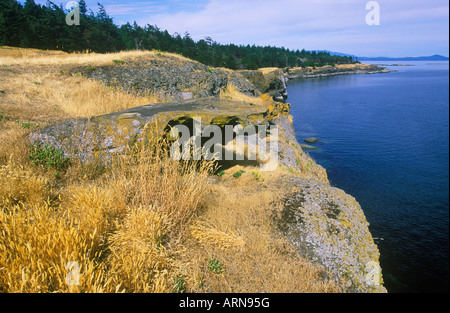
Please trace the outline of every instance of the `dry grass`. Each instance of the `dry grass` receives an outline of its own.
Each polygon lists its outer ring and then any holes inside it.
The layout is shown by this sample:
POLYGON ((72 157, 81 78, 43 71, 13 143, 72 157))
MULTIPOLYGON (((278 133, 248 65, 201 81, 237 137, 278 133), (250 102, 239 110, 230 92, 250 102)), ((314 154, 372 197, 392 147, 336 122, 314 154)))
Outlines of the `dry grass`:
POLYGON ((28 48, 13 47, 5 46, 1 46, 0 49, 0 56, 3 57, 7 57, 13 59, 19 59, 27 57, 27 58, 40 57, 45 56, 68 55, 65 52, 56 50, 44 50, 28 48))
POLYGON ((180 164, 167 157, 139 157, 149 155, 147 151, 138 151, 136 155, 120 162, 114 170, 96 179, 58 180, 26 164, 28 170, 11 162, 1 167, 0 208, 0 292, 172 292, 174 288, 174 278, 178 273, 175 257, 177 252, 179 239, 199 209, 205 192, 208 165, 197 167, 187 164, 180 164), (69 272, 68 264, 73 261, 78 263, 80 271, 80 285, 69 286, 66 279, 69 272))
POLYGON ((25 170, 23 167, 13 163, 10 160, 7 164, 0 167, 0 185, 2 186, 0 190, 0 207, 10 207, 25 202, 34 205, 42 204, 50 195, 50 190, 47 189, 48 181, 45 177, 39 176, 29 170, 25 170))
POLYGON ((69 292, 73 291, 96 292, 103 290, 103 272, 94 260, 99 256, 92 248, 91 239, 82 235, 72 221, 57 217, 57 213, 47 204, 43 203, 39 205, 30 207, 24 206, 9 207, 0 211, 0 226, 2 235, 0 239, 0 291, 5 292, 69 292), (75 259, 80 267, 80 284, 76 286, 70 286, 65 282, 69 271, 66 269, 67 263, 75 259))
MULTIPOLYGON (((271 293, 290 292, 334 292, 338 291, 332 282, 322 280, 324 270, 311 264, 297 255, 293 249, 274 230, 271 216, 281 191, 274 187, 267 189, 263 187, 266 183, 270 185, 270 178, 263 182, 255 180, 255 176, 250 173, 249 168, 245 168, 247 172, 237 179, 233 178, 225 183, 212 186, 211 191, 206 200, 207 208, 204 213, 191 228, 191 237, 185 241, 185 250, 183 255, 191 264, 190 272, 194 274, 189 284, 193 291, 208 292, 267 292, 271 293), (209 272, 207 260, 220 260, 223 267, 223 273, 219 274, 209 272)), ((226 171, 230 175, 244 168, 236 167, 226 171)))
POLYGON ((5 47, 0 47, 0 114, 22 122, 30 122, 44 126, 69 118, 87 117, 111 113, 146 104, 160 102, 160 98, 155 95, 135 95, 110 86, 106 86, 101 82, 88 79, 80 75, 69 75, 65 74, 72 66, 87 65, 92 65, 96 66, 113 64, 111 60, 142 57, 158 57, 155 51, 134 51, 106 54, 84 53, 76 53, 70 54, 57 51, 45 51, 34 49, 25 49, 5 47))
MULTIPOLYGON (((323 271, 299 257, 274 230, 270 216, 282 192, 272 183, 280 173, 268 173, 264 181, 255 179, 248 168, 233 168, 215 184, 209 182, 212 163, 179 163, 167 157, 157 138, 149 136, 148 146, 136 146, 129 156, 116 160, 112 169, 102 170, 94 164, 84 164, 73 159, 63 174, 33 166, 27 156, 31 150, 26 136, 33 128, 23 127, 22 122, 32 122, 32 127, 39 127, 69 118, 94 115, 122 110, 122 105, 131 106, 148 103, 151 99, 132 96, 78 76, 59 75, 59 62, 104 62, 113 58, 123 58, 130 54, 110 55, 68 55, 60 53, 16 49, 0 59, 6 66, 0 66, 0 179, 0 292, 304 292, 337 292, 332 282, 322 280, 323 271), (73 260, 79 267, 79 284, 70 286, 67 282, 76 277, 70 265, 73 260), (208 260, 218 260, 223 266, 223 272, 219 274, 212 272, 208 260), (246 171, 239 179, 230 178, 233 172, 242 169, 246 171)), ((227 91, 234 97, 240 96, 230 87, 227 91)), ((269 101, 264 95, 259 101, 269 101)), ((149 52, 130 52, 138 55, 149 52)))
POLYGON ((237 101, 251 103, 261 105, 268 105, 273 101, 271 96, 268 94, 262 94, 262 95, 258 97, 254 97, 246 95, 242 93, 232 84, 228 84, 228 85, 225 89, 221 89, 220 92, 219 97, 222 99, 237 101))
POLYGON ((265 68, 260 68, 257 70, 261 72, 265 75, 266 75, 275 71, 281 70, 279 68, 273 67, 267 67, 265 68))
POLYGON ((26 49, 7 47, 0 47, 0 66, 5 65, 25 65, 29 66, 56 65, 94 65, 98 66, 105 65, 111 65, 113 60, 117 60, 134 59, 139 57, 154 58, 160 57, 161 55, 181 60, 189 60, 186 58, 177 54, 164 52, 143 50, 124 51, 122 52, 101 54, 97 53, 66 53, 59 51, 46 51, 35 49, 26 49))
POLYGON ((159 98, 155 96, 139 96, 106 86, 101 82, 88 79, 79 75, 69 75, 60 74, 58 67, 36 67, 31 71, 22 66, 0 68, 3 75, 0 79, 0 90, 4 90, 0 96, 0 110, 19 119, 31 116, 35 121, 50 120, 71 117, 86 117, 111 113, 146 104, 159 102, 159 98), (22 112, 16 113, 19 107, 22 112), (34 114, 39 111, 38 117, 34 114))

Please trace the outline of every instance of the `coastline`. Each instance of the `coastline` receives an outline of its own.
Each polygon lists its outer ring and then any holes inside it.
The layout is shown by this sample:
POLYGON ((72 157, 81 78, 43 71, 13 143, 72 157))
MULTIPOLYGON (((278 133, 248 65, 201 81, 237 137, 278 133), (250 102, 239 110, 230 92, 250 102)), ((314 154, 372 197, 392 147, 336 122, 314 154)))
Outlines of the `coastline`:
POLYGON ((344 64, 340 65, 331 66, 329 65, 317 68, 309 67, 303 68, 299 67, 290 69, 287 72, 286 77, 289 79, 302 78, 306 78, 325 77, 339 75, 366 74, 388 73, 394 71, 387 68, 375 65, 367 64, 344 64))
MULTIPOLYGON (((192 215, 193 220, 186 220, 186 232, 165 248, 179 256, 167 255, 167 271, 173 274, 185 273, 191 292, 221 292, 225 290, 263 292, 385 292, 379 260, 380 254, 371 234, 363 210, 356 200, 342 190, 331 186, 325 169, 314 161, 302 148, 295 133, 293 117, 290 113, 291 105, 285 101, 287 97, 285 71, 277 68, 266 68, 244 73, 218 68, 211 68, 177 55, 148 52, 137 55, 130 53, 122 58, 122 62, 114 62, 117 56, 103 56, 104 60, 95 64, 88 62, 82 64, 62 63, 59 67, 42 64, 32 69, 50 74, 46 81, 33 84, 36 89, 51 86, 51 81, 79 81, 105 90, 105 95, 116 96, 125 92, 140 97, 149 93, 161 94, 159 100, 122 109, 111 107, 106 112, 90 111, 84 115, 56 115, 57 119, 32 128, 26 133, 27 145, 54 147, 66 159, 72 159, 79 168, 92 165, 100 172, 91 178, 80 172, 80 176, 74 176, 73 170, 58 172, 57 176, 40 172, 60 186, 58 194, 63 200, 80 186, 86 186, 88 191, 101 183, 100 179, 111 179, 126 183, 129 179, 128 167, 118 168, 116 174, 119 179, 108 176, 116 160, 127 158, 137 144, 165 140, 170 144, 178 139, 168 131, 177 124, 193 132, 194 120, 200 120, 199 128, 202 133, 213 125, 221 129, 239 126, 264 127, 262 142, 270 143, 269 150, 250 142, 242 145, 233 137, 226 137, 218 143, 220 148, 237 155, 229 164, 224 164, 219 176, 216 171, 190 185, 194 192, 214 191, 202 199, 201 210, 192 215), (225 286, 204 268, 205 250, 209 256, 224 262, 226 270, 223 275, 233 283, 225 286), (274 156, 275 167, 265 172, 261 166, 267 164, 267 154, 274 156), (196 283, 198 278, 194 273, 202 273, 201 284, 196 283), (171 267, 173 259, 180 263, 178 267, 171 267), (256 154, 256 161, 250 160, 250 153, 256 154), (166 73, 162 79, 157 75, 148 76, 157 73, 166 73), (276 126, 277 131, 272 133, 271 126, 276 126), (257 272, 253 264, 259 264, 257 272)), ((28 73, 29 66, 16 66, 2 70, 11 77, 28 73)), ((129 203, 129 190, 118 194, 124 204, 129 203)), ((103 227, 101 237, 108 238, 113 231, 103 227)), ((159 186, 179 188, 177 175, 172 185, 159 186)), ((139 191, 138 180, 129 187, 139 191)), ((167 278, 165 290, 170 290, 171 280, 167 278)), ((174 196, 171 192, 166 198, 171 201, 174 196)), ((8 120, 15 118, 12 111, 8 116, 8 120)), ((55 105, 53 99, 44 105, 55 105)), ((94 228, 85 228, 86 235, 94 228)), ((100 216, 97 223, 106 222, 100 216)), ((69 102, 64 97, 61 104, 69 102)), ((181 196, 180 201, 190 200, 181 196)), ((136 227, 142 225, 136 219, 136 227)), ((18 127, 13 123, 7 127, 18 127)))
MULTIPOLYGON (((279 130, 277 155, 278 161, 277 169, 272 174, 272 184, 266 181, 267 187, 276 189, 281 197, 281 209, 272 211, 272 218, 277 226, 276 231, 294 247, 298 253, 314 264, 319 264, 331 275, 343 292, 385 292, 379 260, 380 254, 371 234, 362 208, 354 198, 343 191, 330 185, 325 169, 316 163, 302 148, 295 135, 293 118, 290 114, 290 104, 283 101, 275 101, 264 95, 269 91, 273 94, 281 94, 284 101, 287 97, 285 76, 281 69, 270 68, 245 73, 250 80, 233 71, 228 72, 232 79, 223 74, 223 90, 215 93, 223 97, 212 96, 206 97, 200 95, 198 99, 179 100, 134 108, 119 112, 87 119, 81 119, 46 128, 33 135, 33 141, 48 143, 64 151, 79 151, 77 156, 83 160, 109 160, 116 152, 125 151, 132 141, 139 142, 145 134, 145 126, 158 120, 159 128, 155 131, 162 136, 167 125, 175 125, 181 121, 189 121, 196 117, 201 118, 203 128, 213 124, 221 127, 237 121, 244 127, 254 125, 277 125, 279 130), (255 85, 259 86, 259 97, 240 98, 238 94, 243 91, 254 90, 255 85), (232 94, 228 82, 232 83, 239 92, 232 94), (260 86, 268 86, 264 90, 260 86)), ((129 60, 125 66, 105 67, 98 67, 90 77, 106 77, 117 80, 129 72, 137 79, 133 61, 129 60)), ((373 67, 364 65, 356 67, 347 67, 346 75, 365 68, 365 73, 373 72, 373 67)), ((250 171, 248 165, 237 163, 231 166, 236 172, 239 167, 243 172, 250 171)), ((168 58, 164 58, 158 70, 162 70, 173 62, 168 58)), ((204 79, 213 74, 205 68, 201 77, 204 79)), ((267 191, 258 189, 253 192, 262 196, 267 191)), ((192 67, 187 60, 183 66, 187 68, 192 67)), ((330 71, 329 67, 319 69, 325 71, 330 71)), ((177 94, 178 90, 173 89, 171 94, 177 94)), ((338 75, 340 71, 326 74, 338 75)), ((172 78, 166 77, 166 81, 170 82, 172 78)), ((219 179, 214 183, 223 184, 219 179)), ((237 142, 232 145, 237 149, 237 142)))

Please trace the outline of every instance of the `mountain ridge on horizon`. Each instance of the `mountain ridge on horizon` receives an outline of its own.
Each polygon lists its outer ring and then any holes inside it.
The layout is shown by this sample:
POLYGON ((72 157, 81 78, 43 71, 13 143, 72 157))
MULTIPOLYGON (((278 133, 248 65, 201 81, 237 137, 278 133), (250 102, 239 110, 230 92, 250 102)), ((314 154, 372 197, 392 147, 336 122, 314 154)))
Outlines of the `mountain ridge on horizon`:
POLYGON ((449 57, 444 56, 437 54, 436 54, 429 56, 421 56, 413 57, 415 56, 401 57, 385 57, 387 56, 371 57, 357 56, 357 55, 338 52, 331 51, 327 50, 315 50, 313 51, 320 52, 326 52, 331 54, 332 55, 344 56, 356 58, 360 61, 422 61, 434 61, 432 60, 448 61, 449 57))
POLYGON ((360 61, 448 61, 450 57, 446 57, 441 55, 436 54, 434 55, 429 56, 409 57, 358 57, 359 62, 360 61))

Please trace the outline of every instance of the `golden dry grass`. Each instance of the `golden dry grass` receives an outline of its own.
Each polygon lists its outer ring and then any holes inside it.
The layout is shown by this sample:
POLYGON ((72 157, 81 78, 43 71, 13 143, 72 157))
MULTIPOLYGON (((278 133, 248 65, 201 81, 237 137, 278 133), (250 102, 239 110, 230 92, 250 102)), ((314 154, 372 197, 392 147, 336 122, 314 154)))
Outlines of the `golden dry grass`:
POLYGON ((15 66, 0 68, 2 75, 0 79, 0 88, 3 92, 0 96, 0 110, 1 110, 20 119, 30 115, 34 121, 73 117, 86 117, 117 112, 132 107, 159 102, 159 98, 155 96, 139 96, 106 86, 101 82, 88 79, 79 75, 66 75, 59 73, 58 67, 48 67, 44 66, 36 67, 30 70, 23 66, 15 66), (16 112, 18 108, 21 112, 16 112), (38 117, 34 113, 39 113, 38 117))
POLYGON ((207 209, 191 228, 191 238, 187 238, 183 255, 191 264, 190 272, 194 273, 193 280, 189 281, 191 288, 196 291, 205 292, 264 292, 275 293, 298 292, 338 292, 334 284, 321 278, 325 273, 323 269, 308 262, 296 254, 295 250, 286 243, 275 231, 271 218, 281 191, 271 185, 271 179, 257 181, 249 168, 237 167, 228 169, 224 183, 211 186, 211 191, 206 199, 207 209), (207 265, 207 260, 219 260, 223 266, 223 273, 217 274, 208 270, 207 265), (239 178, 228 179, 233 173, 241 170, 247 171, 239 178), (265 183, 272 187, 264 188, 265 183))
MULTIPOLYGON (((1 57, 0 78, 0 292, 296 292, 337 292, 333 282, 322 280, 323 270, 302 259, 274 230, 271 219, 278 197, 284 192, 272 184, 280 173, 269 173, 257 181, 249 168, 233 168, 215 183, 210 183, 212 163, 179 163, 165 156, 157 138, 150 137, 149 146, 136 146, 127 157, 116 160, 112 169, 103 170, 95 164, 84 164, 74 159, 63 173, 34 166, 27 157, 31 150, 26 136, 38 123, 40 127, 69 118, 113 112, 131 106, 147 103, 150 99, 130 95, 78 76, 59 75, 59 62, 82 64, 125 57, 125 55, 71 55, 38 51, 23 51, 17 49, 18 56, 1 57), (217 274, 211 271, 208 261, 214 259, 223 264, 223 273, 217 274), (68 284, 73 278, 73 260, 79 267, 79 282, 75 285, 68 284), (230 179, 233 171, 246 170, 239 179, 230 179), (32 122, 33 128, 23 127, 22 122, 32 122)), ((233 97, 241 97, 230 87, 228 91, 233 97)), ((136 56, 148 52, 130 52, 136 56)), ((270 101, 263 95, 259 101, 270 101)))
MULTIPOLYGON (((194 167, 188 164, 181 164, 168 158, 130 156, 128 160, 121 160, 114 170, 96 179, 88 180, 57 180, 49 174, 40 173, 27 163, 28 170, 11 162, 1 167, 0 208, 0 292, 172 292, 174 288, 174 278, 178 272, 175 260, 179 238, 196 213, 205 191, 208 166, 194 167), (69 286, 66 279, 69 272, 68 264, 73 261, 78 263, 80 271, 80 283, 75 286, 69 286), (169 245, 175 245, 176 249, 168 249, 169 245)), ((139 155, 149 155, 140 150, 139 155)))
POLYGON ((257 70, 261 72, 265 75, 281 69, 274 67, 267 67, 265 68, 260 68, 257 70))
POLYGON ((97 53, 66 53, 59 51, 47 51, 35 49, 24 49, 4 46, 0 48, 0 66, 5 65, 25 65, 29 66, 56 65, 94 65, 99 66, 112 64, 112 60, 117 60, 134 59, 139 57, 152 58, 160 57, 160 55, 183 61, 184 60, 188 60, 191 62, 195 62, 177 54, 165 52, 142 50, 125 51, 113 53, 107 53, 103 54, 97 53))
POLYGON ((261 96, 257 97, 249 96, 242 93, 232 84, 228 84, 226 88, 225 89, 221 89, 220 92, 219 97, 222 99, 244 102, 262 105, 268 105, 273 101, 272 97, 268 94, 262 94, 261 96))

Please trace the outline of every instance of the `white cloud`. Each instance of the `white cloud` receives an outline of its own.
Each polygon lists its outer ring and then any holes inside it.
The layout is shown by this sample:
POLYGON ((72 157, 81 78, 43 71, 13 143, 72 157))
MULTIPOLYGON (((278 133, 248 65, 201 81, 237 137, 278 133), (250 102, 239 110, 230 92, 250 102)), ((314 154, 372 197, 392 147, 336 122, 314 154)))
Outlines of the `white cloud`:
POLYGON ((380 0, 381 14, 381 26, 366 26, 365 17, 368 12, 365 8, 367 1, 363 0, 232 0, 210 0, 203 9, 193 12, 163 13, 154 15, 147 19, 137 20, 141 24, 155 24, 171 33, 188 31, 195 40, 209 36, 222 43, 276 45, 296 49, 327 49, 367 55, 383 46, 386 52, 399 53, 403 50, 406 55, 420 42, 449 41, 443 37, 449 31, 441 30, 442 35, 436 34, 436 29, 448 29, 448 2, 440 0, 431 1, 413 0, 380 0), (411 29, 415 29, 415 33, 411 33, 411 29), (422 29, 415 26, 420 24, 422 29))
POLYGON ((167 5, 159 5, 154 2, 140 2, 136 3, 128 2, 124 4, 113 3, 111 4, 104 4, 105 9, 109 15, 114 16, 129 15, 134 13, 139 12, 139 14, 145 13, 154 14, 163 12, 167 10, 167 5))

